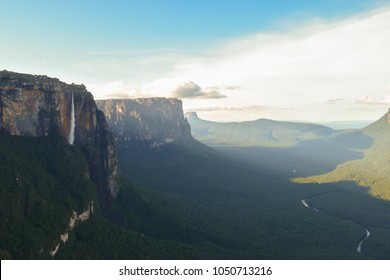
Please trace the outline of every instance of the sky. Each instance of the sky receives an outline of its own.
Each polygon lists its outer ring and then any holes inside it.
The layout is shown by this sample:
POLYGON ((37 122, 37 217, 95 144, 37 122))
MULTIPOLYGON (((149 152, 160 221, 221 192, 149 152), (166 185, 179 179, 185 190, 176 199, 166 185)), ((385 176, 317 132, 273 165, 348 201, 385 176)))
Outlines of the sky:
POLYGON ((1 13, 0 68, 11 71, 56 77, 68 83, 84 84, 96 99, 150 97, 174 97, 182 99, 184 111, 196 111, 201 118, 217 121, 240 121, 264 118, 279 120, 321 122, 355 120, 376 120, 390 108, 390 0, 305 0, 299 1, 275 0, 271 1, 255 0, 234 1, 230 0, 181 0, 105 1, 70 0, 44 1, 0 0, 1 13))

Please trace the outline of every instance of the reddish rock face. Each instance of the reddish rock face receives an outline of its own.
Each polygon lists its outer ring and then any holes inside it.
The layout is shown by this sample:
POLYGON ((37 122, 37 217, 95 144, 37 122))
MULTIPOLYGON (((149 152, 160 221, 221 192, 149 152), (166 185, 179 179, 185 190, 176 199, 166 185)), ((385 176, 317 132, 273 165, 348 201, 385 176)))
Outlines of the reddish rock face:
POLYGON ((72 94, 74 98, 75 124, 75 136, 74 145, 80 148, 84 153, 90 165, 91 177, 97 185, 100 185, 103 193, 104 187, 114 197, 119 190, 115 183, 117 171, 117 162, 114 144, 103 113, 98 111, 92 94, 87 91, 84 85, 67 84, 55 79, 41 76, 22 74, 5 71, 0 71, 0 131, 17 136, 58 136, 67 139, 70 132, 70 128, 72 101, 72 94), (97 148, 102 153, 96 154, 92 151, 97 148), (104 174, 92 174, 98 172, 104 174))
POLYGON ((39 130, 42 128, 34 124, 39 123, 39 118, 40 104, 44 103, 44 97, 39 90, 25 90, 11 86, 3 86, 3 89, 1 93, 1 110, 2 114, 1 129, 7 131, 9 134, 21 136, 23 135, 36 136, 44 134, 44 132, 39 130))
POLYGON ((74 95, 76 125, 75 134, 75 144, 80 146, 96 142, 97 119, 96 114, 97 109, 93 97, 86 89, 83 85, 69 85, 58 80, 49 78, 44 76, 36 76, 26 75, 3 71, 0 74, 0 104, 1 110, 0 129, 12 135, 23 136, 46 136, 56 131, 65 138, 70 134, 71 105, 71 96, 74 95))

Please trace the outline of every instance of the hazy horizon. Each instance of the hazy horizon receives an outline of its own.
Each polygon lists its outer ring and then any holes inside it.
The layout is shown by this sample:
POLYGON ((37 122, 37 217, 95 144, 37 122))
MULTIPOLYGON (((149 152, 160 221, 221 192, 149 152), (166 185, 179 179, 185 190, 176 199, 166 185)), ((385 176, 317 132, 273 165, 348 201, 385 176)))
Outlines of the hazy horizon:
MULTIPOLYGON (((370 120, 354 120, 334 121, 330 121, 326 122, 320 121, 314 122, 307 120, 298 120, 292 119, 288 120, 280 119, 269 119, 270 120, 284 122, 301 123, 316 124, 326 126, 330 128, 338 130, 339 129, 358 129, 363 128, 371 124, 379 119, 378 117, 378 119, 370 120)), ((233 120, 216 121, 205 118, 200 117, 198 113, 199 112, 191 111, 186 111, 188 112, 184 112, 184 114, 191 113, 197 113, 198 117, 203 120, 208 121, 213 121, 219 123, 221 123, 238 122, 233 120)), ((256 118, 258 119, 253 119, 242 121, 237 121, 240 122, 249 122, 258 120, 263 119, 267 119, 269 118, 256 118)))

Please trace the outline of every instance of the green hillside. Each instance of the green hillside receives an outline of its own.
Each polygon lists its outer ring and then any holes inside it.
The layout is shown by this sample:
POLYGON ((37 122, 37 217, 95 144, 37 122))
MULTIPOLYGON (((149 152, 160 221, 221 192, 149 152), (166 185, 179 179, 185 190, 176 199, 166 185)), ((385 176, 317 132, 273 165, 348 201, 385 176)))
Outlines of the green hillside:
MULTIPOLYGON (((81 213, 93 200, 94 212, 88 220, 78 223, 69 233, 69 241, 61 246, 54 258, 65 259, 159 259, 220 258, 227 253, 216 250, 209 250, 207 255, 197 248, 182 244, 155 239, 124 228, 103 218, 97 198, 96 187, 89 178, 87 164, 82 152, 61 138, 41 137, 21 137, 11 136, 0 133, 0 221, 0 259, 43 259, 52 258, 50 253, 58 243, 61 235, 65 232, 73 212, 81 213)), ((115 210, 117 206, 122 207, 119 199, 105 215, 113 220, 115 211, 125 211, 134 223, 144 222, 147 229, 164 231, 162 224, 171 218, 163 218, 164 211, 157 213, 162 208, 155 203, 157 197, 141 191, 123 180, 119 198, 126 201, 127 207, 115 210)))
POLYGON ((295 182, 304 183, 311 183, 314 181, 320 183, 324 183, 344 181, 351 181, 355 182, 360 186, 369 188, 369 193, 376 197, 386 200, 390 200, 390 188, 389 184, 390 178, 390 153, 388 152, 390 145, 390 123, 388 122, 387 115, 360 131, 371 138, 373 142, 369 147, 363 150, 363 157, 360 159, 349 161, 339 165, 332 171, 328 173, 315 176, 303 177, 294 179, 295 182))
POLYGON ((97 206, 95 187, 88 177, 88 168, 85 160, 81 152, 66 143, 58 142, 54 144, 53 139, 40 137, 35 138, 29 137, 12 137, 0 133, 0 172, 1 176, 0 185, 0 215, 1 219, 0 228, 0 244, 2 257, 19 258, 45 258, 54 247, 60 236, 66 229, 73 211, 82 212, 91 201, 97 206))

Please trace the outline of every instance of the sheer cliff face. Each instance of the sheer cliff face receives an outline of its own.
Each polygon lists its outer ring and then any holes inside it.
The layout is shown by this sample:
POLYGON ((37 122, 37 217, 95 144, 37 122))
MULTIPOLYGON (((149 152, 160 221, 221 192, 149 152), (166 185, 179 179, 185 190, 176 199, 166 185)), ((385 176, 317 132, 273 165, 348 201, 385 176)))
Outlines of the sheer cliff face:
POLYGON ((181 100, 169 98, 139 98, 135 99, 100 100, 96 101, 98 108, 104 112, 108 123, 118 141, 142 141, 150 144, 150 147, 156 147, 173 142, 178 142, 187 140, 192 138, 189 124, 184 117, 181 100))
POLYGON ((23 136, 46 136, 51 133, 58 132, 62 136, 66 138, 70 133, 71 105, 72 93, 74 96, 75 112, 75 116, 77 123, 75 130, 75 143, 82 145, 95 142, 97 137, 96 132, 97 123, 96 112, 96 107, 92 95, 87 91, 83 85, 70 85, 63 83, 56 79, 48 78, 44 76, 35 76, 19 74, 4 71, 0 73, 0 88, 1 92, 0 99, 0 129, 12 135, 23 136))
POLYGON ((116 196, 118 190, 116 184, 114 183, 117 171, 117 163, 114 145, 104 115, 98 111, 93 97, 83 85, 67 84, 56 79, 40 76, 21 74, 5 71, 0 71, 0 130, 11 135, 22 136, 59 136, 67 139, 71 131, 72 95, 74 100, 74 114, 75 120, 74 137, 74 145, 80 148, 85 154, 90 166, 91 177, 100 188, 101 193, 108 191, 112 196, 116 196), (99 172, 106 172, 105 176, 92 174, 99 168, 99 172), (94 148, 100 150, 99 154, 93 153, 94 148))

